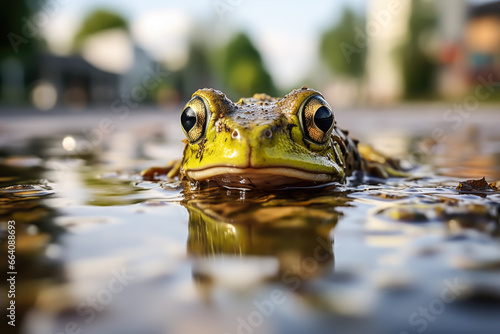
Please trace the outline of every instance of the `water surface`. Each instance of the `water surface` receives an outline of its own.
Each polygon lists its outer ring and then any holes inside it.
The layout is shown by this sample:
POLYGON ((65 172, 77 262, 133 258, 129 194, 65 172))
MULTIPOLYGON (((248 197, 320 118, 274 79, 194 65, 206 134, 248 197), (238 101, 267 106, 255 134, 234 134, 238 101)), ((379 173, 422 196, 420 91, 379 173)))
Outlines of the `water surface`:
POLYGON ((500 179, 500 137, 496 126, 499 116, 486 110, 455 129, 440 120, 438 110, 419 116, 412 110, 390 111, 380 114, 361 110, 337 115, 338 121, 362 140, 419 166, 408 179, 368 180, 362 184, 331 185, 312 189, 293 189, 271 192, 245 192, 214 187, 199 190, 178 182, 148 182, 140 179, 140 170, 180 157, 182 146, 176 115, 144 111, 121 121, 106 114, 31 117, 5 116, 1 126, 0 203, 2 246, 6 250, 7 220, 16 220, 16 283, 17 329, 23 333, 133 333, 403 333, 500 333, 500 193, 463 194, 455 189, 460 180, 484 177, 491 182, 500 179), (110 117, 115 128, 103 132, 98 124, 105 117, 110 117), (435 128, 443 128, 447 138, 432 136, 435 128), (429 124, 415 123, 419 119, 430 119, 429 124))

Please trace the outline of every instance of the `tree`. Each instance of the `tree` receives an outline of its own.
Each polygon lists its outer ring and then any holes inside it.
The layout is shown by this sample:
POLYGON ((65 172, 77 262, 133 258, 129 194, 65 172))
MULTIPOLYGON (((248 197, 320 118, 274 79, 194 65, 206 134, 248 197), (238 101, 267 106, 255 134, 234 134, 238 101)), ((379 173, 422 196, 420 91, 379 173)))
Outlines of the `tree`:
POLYGON ((182 71, 183 84, 181 88, 183 97, 189 98, 192 93, 198 89, 205 87, 213 87, 213 73, 209 58, 208 50, 201 42, 195 41, 191 41, 188 63, 182 71))
POLYGON ((249 38, 244 34, 238 34, 228 43, 223 57, 222 70, 222 77, 227 93, 234 98, 246 97, 251 96, 255 93, 265 93, 271 95, 276 95, 276 88, 269 73, 265 67, 259 52, 251 42, 249 38))
POLYGON ((79 30, 75 36, 73 45, 75 49, 79 49, 86 37, 96 33, 110 29, 119 28, 126 30, 128 30, 128 26, 126 20, 117 14, 107 10, 103 9, 98 9, 93 12, 86 17, 81 26, 79 30))
POLYGON ((34 3, 28 0, 22 0, 18 1, 4 1, 0 2, 0 31, 4 32, 0 43, 0 68, 2 75, 0 82, 0 98, 9 103, 25 103, 27 96, 26 86, 38 77, 38 72, 36 59, 37 53, 44 47, 44 40, 39 36, 40 24, 40 20, 48 19, 49 15, 45 10, 46 1, 42 0, 34 3), (5 72, 6 68, 9 73, 5 72))
POLYGON ((405 94, 407 98, 412 98, 425 97, 433 94, 436 69, 436 64, 433 60, 432 55, 425 48, 429 46, 428 39, 436 28, 437 20, 435 4, 429 1, 416 0, 412 1, 411 14, 409 25, 409 35, 406 42, 399 51, 401 56, 403 67, 404 84, 405 94))
POLYGON ((320 48, 320 53, 323 60, 330 69, 336 74, 359 78, 364 75, 366 54, 366 47, 356 42, 357 28, 364 32, 365 22, 364 18, 358 16, 350 9, 346 7, 339 22, 326 31, 322 37, 320 48))

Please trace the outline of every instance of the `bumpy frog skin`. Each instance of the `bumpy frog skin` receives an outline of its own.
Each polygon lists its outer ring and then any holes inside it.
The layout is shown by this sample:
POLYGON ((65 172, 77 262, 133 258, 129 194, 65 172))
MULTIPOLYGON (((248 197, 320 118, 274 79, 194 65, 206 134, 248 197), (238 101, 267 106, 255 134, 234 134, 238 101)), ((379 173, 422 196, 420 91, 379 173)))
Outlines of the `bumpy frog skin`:
POLYGON ((223 186, 255 188, 324 183, 336 181, 341 182, 355 170, 363 168, 364 160, 360 158, 355 142, 348 137, 346 132, 338 129, 331 108, 318 91, 304 87, 291 92, 282 99, 274 98, 264 94, 256 94, 251 98, 242 98, 235 104, 221 92, 213 89, 201 89, 195 92, 181 113, 181 124, 187 139, 183 157, 180 168, 181 177, 193 181, 214 181, 223 186))

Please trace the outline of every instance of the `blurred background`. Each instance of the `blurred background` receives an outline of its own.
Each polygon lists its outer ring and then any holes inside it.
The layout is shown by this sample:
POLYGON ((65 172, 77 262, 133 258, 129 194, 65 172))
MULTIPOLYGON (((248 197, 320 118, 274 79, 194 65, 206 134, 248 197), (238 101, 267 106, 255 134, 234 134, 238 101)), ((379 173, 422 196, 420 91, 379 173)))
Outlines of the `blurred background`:
POLYGON ((321 90, 334 107, 346 107, 363 105, 387 105, 419 101, 457 101, 474 92, 479 85, 488 87, 488 102, 496 103, 500 94, 493 86, 500 78, 500 1, 456 0, 427 1, 421 0, 264 1, 191 0, 182 2, 166 0, 118 1, 21 0, 1 3, 0 20, 4 37, 0 46, 0 105, 2 109, 18 112, 32 107, 44 111, 58 108, 67 111, 81 111, 98 106, 113 109, 124 107, 133 109, 140 105, 176 107, 186 101, 195 90, 204 87, 214 87, 227 93, 233 100, 259 92, 280 96, 295 88, 305 85, 321 90))
MULTIPOLYGON (((500 193, 460 195, 455 188, 461 180, 486 177, 487 182, 500 181, 500 1, 456 0, 289 0, 285 1, 249 0, 19 0, 0 2, 0 220, 0 249, 7 251, 7 221, 16 220, 17 328, 22 334, 79 333, 113 334, 162 333, 414 333, 418 328, 411 315, 443 297, 444 282, 462 280, 472 289, 433 314, 441 314, 425 333, 500 333, 500 243, 500 193), (350 135, 409 166, 416 166, 410 178, 379 184, 375 180, 357 187, 264 194, 210 188, 198 194, 176 182, 150 182, 142 180, 139 171, 182 157, 184 135, 179 124, 179 112, 194 91, 207 86, 222 90, 234 101, 261 91, 278 97, 304 85, 320 90, 334 109, 339 126, 350 131, 350 135), (276 287, 288 298, 258 330, 242 329, 238 319, 254 314, 254 302, 266 301, 276 287), (81 308, 89 298, 105 298, 114 270, 125 270, 136 278, 123 292, 103 301, 94 322, 81 308), (307 264, 318 245, 333 251, 326 261, 307 264), (289 287, 298 274, 301 288, 289 287)), ((0 261, 0 271, 7 272, 7 261, 0 261)), ((7 298, 1 297, 0 308, 6 307, 7 298)))

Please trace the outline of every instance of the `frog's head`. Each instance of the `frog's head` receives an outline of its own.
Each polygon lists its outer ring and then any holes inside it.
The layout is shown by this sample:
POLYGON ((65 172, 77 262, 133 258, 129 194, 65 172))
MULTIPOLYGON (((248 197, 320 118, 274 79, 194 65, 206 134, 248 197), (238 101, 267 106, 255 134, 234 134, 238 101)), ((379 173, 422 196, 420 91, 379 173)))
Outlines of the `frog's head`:
POLYGON ((261 188, 309 183, 323 183, 343 180, 345 175, 344 162, 335 132, 335 121, 332 110, 319 92, 305 87, 291 92, 282 99, 272 98, 264 94, 256 94, 251 98, 243 98, 235 104, 219 91, 212 89, 201 89, 195 92, 181 113, 181 124, 187 139, 181 169, 183 175, 188 179, 194 181, 212 180, 221 185, 248 188, 261 188))

